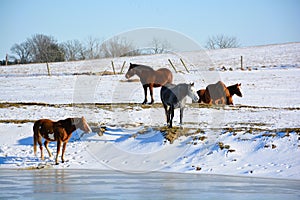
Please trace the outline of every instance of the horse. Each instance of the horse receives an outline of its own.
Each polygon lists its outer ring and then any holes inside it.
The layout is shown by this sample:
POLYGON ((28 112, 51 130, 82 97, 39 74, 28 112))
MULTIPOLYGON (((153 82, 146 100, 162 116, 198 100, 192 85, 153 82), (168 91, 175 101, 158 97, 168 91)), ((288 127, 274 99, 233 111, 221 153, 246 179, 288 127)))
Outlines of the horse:
POLYGON ((52 154, 48 147, 49 142, 56 141, 57 143, 57 152, 55 162, 57 166, 58 164, 58 157, 60 153, 60 149, 62 144, 63 144, 62 154, 61 159, 63 164, 64 162, 64 155, 66 148, 66 146, 68 142, 71 137, 73 131, 74 131, 78 128, 85 132, 91 133, 91 129, 87 123, 84 117, 81 118, 69 118, 55 122, 51 120, 47 119, 41 119, 34 122, 33 128, 34 136, 33 134, 34 152, 35 157, 36 155, 37 148, 37 144, 38 142, 40 148, 41 154, 41 159, 44 160, 43 148, 42 143, 42 138, 46 139, 45 140, 44 145, 48 151, 49 157, 52 157, 52 154))
POLYGON ((228 87, 221 81, 219 81, 215 84, 211 84, 206 87, 206 89, 202 89, 197 91, 197 93, 199 97, 198 103, 205 102, 203 103, 210 104, 214 104, 216 105, 220 104, 225 105, 233 105, 233 101, 232 96, 236 94, 237 96, 242 97, 242 92, 241 94, 240 88, 241 84, 235 84, 228 87))
POLYGON ((194 87, 194 83, 188 84, 182 83, 177 85, 173 84, 167 84, 163 86, 162 87, 160 93, 161 100, 163 104, 164 110, 165 108, 165 113, 167 120, 167 125, 169 125, 169 128, 172 128, 172 122, 174 115, 174 109, 179 108, 180 108, 180 124, 182 124, 183 112, 186 101, 186 97, 188 96, 193 99, 192 100, 197 102, 198 100, 198 96, 194 87))
POLYGON ((154 104, 153 92, 153 88, 156 87, 160 87, 166 84, 168 84, 172 83, 173 79, 173 77, 172 73, 169 69, 165 68, 161 68, 157 70, 155 70, 148 66, 144 65, 134 64, 130 63, 130 66, 125 76, 128 79, 135 75, 139 76, 140 80, 143 86, 145 98, 142 104, 146 104, 147 102, 147 88, 149 88, 151 97, 151 101, 150 104, 154 104))

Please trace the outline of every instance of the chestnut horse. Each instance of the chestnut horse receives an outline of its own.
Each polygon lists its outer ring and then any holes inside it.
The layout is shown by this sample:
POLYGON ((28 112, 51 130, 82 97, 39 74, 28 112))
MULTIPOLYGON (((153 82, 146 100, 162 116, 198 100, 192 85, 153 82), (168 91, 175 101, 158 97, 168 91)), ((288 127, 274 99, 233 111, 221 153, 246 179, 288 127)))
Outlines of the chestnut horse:
POLYGON ((48 147, 49 142, 54 141, 58 142, 57 143, 57 152, 55 162, 58 166, 58 157, 60 153, 61 144, 63 143, 62 156, 61 155, 62 163, 64 163, 64 155, 66 148, 66 146, 68 142, 71 137, 73 131, 74 131, 78 128, 85 132, 91 132, 91 130, 86 121, 84 117, 80 118, 68 118, 64 120, 60 120, 56 122, 53 121, 48 119, 43 119, 37 120, 34 124, 33 128, 34 136, 33 134, 34 142, 34 154, 36 155, 37 148, 37 144, 38 142, 40 148, 41 154, 41 159, 44 160, 44 157, 42 143, 42 138, 46 139, 45 140, 44 145, 48 151, 49 157, 52 157, 52 154, 48 147))
POLYGON ((168 83, 172 83, 173 79, 173 77, 172 73, 169 69, 163 68, 161 68, 157 70, 153 70, 151 67, 143 65, 135 64, 130 63, 130 66, 125 76, 128 79, 133 76, 135 75, 139 76, 141 82, 143 86, 145 98, 143 102, 143 104, 147 104, 147 88, 149 87, 151 98, 151 100, 150 104, 154 104, 153 91, 153 87, 160 87, 168 83))
POLYGON ((198 103, 205 102, 203 103, 212 104, 216 104, 229 105, 233 105, 233 101, 232 96, 235 94, 240 97, 242 97, 242 92, 241 94, 240 88, 241 84, 237 84, 226 87, 226 85, 222 82, 220 81, 215 84, 211 84, 206 87, 206 89, 202 89, 197 91, 198 97, 199 95, 199 99, 198 103))

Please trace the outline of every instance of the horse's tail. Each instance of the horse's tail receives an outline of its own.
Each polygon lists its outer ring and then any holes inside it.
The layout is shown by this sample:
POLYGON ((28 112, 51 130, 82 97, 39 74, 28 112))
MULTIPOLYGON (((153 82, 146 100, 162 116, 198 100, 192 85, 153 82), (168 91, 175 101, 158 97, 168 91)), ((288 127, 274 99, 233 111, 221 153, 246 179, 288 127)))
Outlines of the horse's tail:
POLYGON ((169 77, 167 84, 168 83, 173 83, 173 75, 171 71, 169 77))
POLYGON ((34 132, 33 137, 33 141, 34 155, 36 155, 37 149, 37 144, 39 136, 40 132, 39 134, 39 129, 40 123, 41 122, 37 121, 34 123, 33 130, 33 134, 34 132))

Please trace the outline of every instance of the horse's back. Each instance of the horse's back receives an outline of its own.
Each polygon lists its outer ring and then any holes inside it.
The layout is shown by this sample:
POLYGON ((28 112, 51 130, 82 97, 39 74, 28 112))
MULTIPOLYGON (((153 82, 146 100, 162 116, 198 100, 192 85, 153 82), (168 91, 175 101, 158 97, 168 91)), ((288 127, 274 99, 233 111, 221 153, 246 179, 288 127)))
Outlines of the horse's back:
POLYGON ((211 98, 214 99, 223 97, 227 95, 226 92, 227 94, 227 88, 225 84, 221 81, 220 81, 215 84, 211 84, 206 87, 207 92, 208 91, 211 98))
POLYGON ((159 68, 159 69, 155 71, 166 74, 172 74, 172 73, 169 69, 165 68, 159 68))

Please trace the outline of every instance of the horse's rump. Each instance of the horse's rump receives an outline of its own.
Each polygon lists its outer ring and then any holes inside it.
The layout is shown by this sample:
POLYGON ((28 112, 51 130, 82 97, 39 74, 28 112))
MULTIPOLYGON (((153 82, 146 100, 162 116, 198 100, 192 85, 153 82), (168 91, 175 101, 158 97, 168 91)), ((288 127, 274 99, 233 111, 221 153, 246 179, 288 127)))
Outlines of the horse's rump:
POLYGON ((154 83, 154 87, 159 87, 164 85, 169 84, 173 82, 173 77, 172 73, 169 69, 165 68, 161 68, 156 71, 156 73, 157 75, 154 83))
POLYGON ((204 94, 204 100, 202 100, 206 103, 219 104, 227 104, 228 99, 230 96, 230 95, 229 91, 224 83, 220 81, 219 81, 215 84, 211 84, 207 86, 205 91, 204 94))
POLYGON ((163 104, 170 105, 170 103, 176 103, 174 102, 178 101, 177 98, 172 89, 173 89, 177 86, 174 84, 168 83, 164 85, 163 85, 161 89, 161 99, 163 104))
POLYGON ((54 121, 47 119, 40 119, 35 122, 33 128, 34 133, 34 137, 37 138, 41 136, 42 137, 50 141, 56 141, 55 134, 54 135, 55 130, 54 121))

